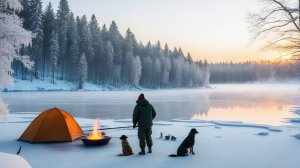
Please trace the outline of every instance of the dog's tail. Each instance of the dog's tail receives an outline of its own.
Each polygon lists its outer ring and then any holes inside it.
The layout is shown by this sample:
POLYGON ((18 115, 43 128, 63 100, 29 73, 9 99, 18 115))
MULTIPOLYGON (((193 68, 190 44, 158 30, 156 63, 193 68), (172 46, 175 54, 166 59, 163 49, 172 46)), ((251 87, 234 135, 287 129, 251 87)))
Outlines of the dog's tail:
POLYGON ((179 156, 175 154, 171 154, 171 155, 168 156, 170 157, 175 157, 179 156))

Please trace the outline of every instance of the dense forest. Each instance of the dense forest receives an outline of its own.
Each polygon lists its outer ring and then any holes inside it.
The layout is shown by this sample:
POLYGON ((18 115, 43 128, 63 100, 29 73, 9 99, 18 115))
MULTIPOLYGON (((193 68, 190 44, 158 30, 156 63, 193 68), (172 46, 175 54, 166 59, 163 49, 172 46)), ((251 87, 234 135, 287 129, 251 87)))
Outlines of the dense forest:
POLYGON ((298 75, 289 63, 275 63, 270 61, 252 62, 234 63, 230 62, 214 63, 209 64, 206 60, 193 60, 189 52, 185 55, 181 48, 170 49, 167 44, 162 45, 159 41, 153 44, 149 41, 146 45, 138 41, 132 31, 128 28, 124 36, 119 31, 117 25, 113 20, 108 27, 106 24, 100 25, 97 19, 93 14, 89 20, 85 15, 75 17, 69 8, 68 0, 60 0, 58 9, 55 13, 50 2, 43 11, 41 0, 22 0, 23 9, 18 14, 23 20, 23 27, 28 30, 34 33, 31 45, 22 47, 19 52, 22 55, 29 55, 34 64, 33 68, 29 70, 18 60, 13 61, 14 76, 26 80, 34 81, 35 79, 44 80, 54 83, 58 80, 62 80, 75 83, 79 88, 83 88, 84 82, 88 82, 101 85, 109 84, 118 87, 126 85, 135 87, 139 86, 147 88, 201 87, 205 87, 212 83, 239 83, 272 80, 282 81, 293 79, 298 75))
POLYGON ((41 0, 22 0, 23 10, 18 14, 23 20, 23 24, 24 28, 34 33, 34 37, 30 46, 24 46, 19 52, 23 55, 29 55, 31 59, 35 63, 33 69, 29 71, 18 61, 13 62, 14 75, 23 79, 32 81, 36 79, 45 80, 50 80, 53 84, 57 80, 63 80, 76 83, 81 89, 86 81, 97 84, 110 84, 116 86, 130 85, 131 86, 140 86, 148 88, 185 87, 196 87, 208 85, 209 79, 209 70, 207 61, 193 61, 190 54, 185 55, 180 48, 169 49, 167 44, 161 45, 159 41, 152 45, 150 41, 145 45, 138 41, 129 27, 124 37, 119 31, 116 23, 112 21, 108 28, 104 23, 101 27, 97 19, 93 14, 89 21, 85 15, 75 17, 69 8, 67 0, 60 0, 57 12, 54 12, 50 2, 44 10, 43 9, 41 0))
POLYGON ((299 73, 295 67, 297 63, 289 62, 288 63, 288 59, 283 61, 269 61, 249 62, 236 63, 228 62, 209 64, 210 70, 210 83, 241 83, 261 81, 280 82, 284 82, 294 80, 299 80, 299 73))

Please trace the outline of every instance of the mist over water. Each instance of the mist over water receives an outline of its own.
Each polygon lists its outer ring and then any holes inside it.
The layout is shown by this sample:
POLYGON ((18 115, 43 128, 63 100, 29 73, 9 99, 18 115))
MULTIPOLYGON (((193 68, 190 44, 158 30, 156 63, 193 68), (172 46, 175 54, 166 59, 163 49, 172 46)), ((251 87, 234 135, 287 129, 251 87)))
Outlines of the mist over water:
POLYGON ((168 121, 174 118, 208 120, 237 121, 241 121, 249 123, 275 125, 285 125, 284 118, 293 118, 298 116, 290 111, 291 107, 297 105, 297 97, 299 97, 299 85, 295 84, 248 84, 244 85, 236 84, 231 85, 214 85, 212 89, 176 89, 160 90, 138 91, 108 91, 104 92, 100 91, 94 92, 25 92, 3 93, 4 101, 9 105, 10 113, 23 112, 40 112, 50 108, 56 107, 64 109, 76 117, 86 118, 119 119, 131 118, 133 109, 136 103, 135 102, 139 94, 143 92, 145 96, 155 108, 158 114, 156 120, 161 120, 168 121))

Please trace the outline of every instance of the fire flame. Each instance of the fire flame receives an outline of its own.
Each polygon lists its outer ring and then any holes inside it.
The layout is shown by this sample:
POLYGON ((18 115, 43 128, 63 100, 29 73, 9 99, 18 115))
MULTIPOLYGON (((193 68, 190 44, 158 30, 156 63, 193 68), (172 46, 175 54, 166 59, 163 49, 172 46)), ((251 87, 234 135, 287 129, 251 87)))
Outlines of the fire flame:
POLYGON ((100 130, 99 132, 100 125, 100 121, 97 117, 95 124, 94 123, 93 129, 89 135, 88 135, 87 139, 92 140, 96 140, 103 139, 103 135, 102 134, 100 130))

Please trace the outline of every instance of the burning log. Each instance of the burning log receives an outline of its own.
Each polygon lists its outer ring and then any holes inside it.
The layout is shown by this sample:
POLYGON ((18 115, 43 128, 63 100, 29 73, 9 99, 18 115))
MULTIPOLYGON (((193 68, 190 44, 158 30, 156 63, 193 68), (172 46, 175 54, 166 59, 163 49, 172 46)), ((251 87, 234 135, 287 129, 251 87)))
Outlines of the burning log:
POLYGON ((111 138, 110 136, 105 136, 105 133, 100 131, 99 132, 100 123, 98 118, 97 118, 92 131, 91 132, 88 136, 83 136, 81 139, 83 143, 87 146, 100 146, 107 145, 109 142, 111 138))

